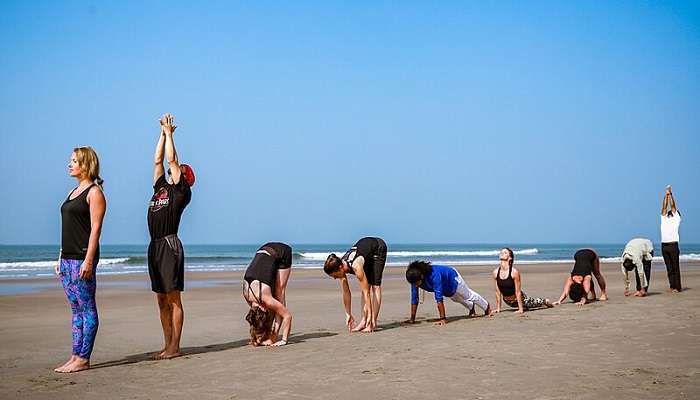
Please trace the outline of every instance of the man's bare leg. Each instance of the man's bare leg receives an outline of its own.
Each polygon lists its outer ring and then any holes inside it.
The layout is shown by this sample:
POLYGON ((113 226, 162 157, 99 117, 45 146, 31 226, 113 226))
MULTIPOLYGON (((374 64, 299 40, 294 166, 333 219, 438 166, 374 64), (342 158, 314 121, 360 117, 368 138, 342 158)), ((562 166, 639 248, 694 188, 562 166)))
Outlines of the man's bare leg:
POLYGON ((169 303, 167 300, 167 294, 161 293, 156 293, 159 310, 160 318, 162 327, 164 339, 164 345, 162 350, 155 354, 153 358, 158 359, 162 358, 165 353, 169 343, 170 343, 172 336, 172 311, 169 303))
POLYGON ((175 290, 166 294, 166 300, 171 311, 170 316, 171 323, 170 330, 171 333, 170 340, 160 358, 165 359, 169 359, 181 356, 180 347, 180 342, 184 318, 184 312, 181 301, 181 293, 179 290, 175 290))

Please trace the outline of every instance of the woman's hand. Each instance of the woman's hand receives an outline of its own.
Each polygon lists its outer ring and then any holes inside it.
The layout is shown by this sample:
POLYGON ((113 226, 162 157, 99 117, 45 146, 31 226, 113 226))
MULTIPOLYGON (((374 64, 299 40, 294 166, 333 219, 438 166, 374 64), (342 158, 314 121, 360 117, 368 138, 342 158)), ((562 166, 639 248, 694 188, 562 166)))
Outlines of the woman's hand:
POLYGON ((346 326, 351 332, 355 325, 354 317, 350 314, 347 314, 346 317, 346 326))
POLYGON ((80 268, 80 278, 84 280, 88 280, 92 278, 93 270, 93 268, 92 261, 86 260, 84 260, 80 268))

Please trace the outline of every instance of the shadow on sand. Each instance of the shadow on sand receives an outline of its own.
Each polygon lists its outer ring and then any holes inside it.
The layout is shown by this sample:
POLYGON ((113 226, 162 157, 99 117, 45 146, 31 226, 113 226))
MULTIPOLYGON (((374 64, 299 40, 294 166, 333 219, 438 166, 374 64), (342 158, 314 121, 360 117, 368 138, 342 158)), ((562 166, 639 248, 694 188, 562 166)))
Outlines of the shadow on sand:
MULTIPOLYGON (((185 347, 181 349, 182 357, 221 351, 244 347, 249 345, 250 339, 240 340, 224 343, 201 346, 189 347, 185 347)), ((156 352, 143 353, 125 356, 124 358, 92 365, 90 369, 95 369, 112 367, 138 363, 148 361, 154 361, 153 357, 156 352)), ((302 343, 310 339, 314 339, 338 335, 336 333, 324 331, 316 332, 289 336, 289 344, 295 344, 302 343)))

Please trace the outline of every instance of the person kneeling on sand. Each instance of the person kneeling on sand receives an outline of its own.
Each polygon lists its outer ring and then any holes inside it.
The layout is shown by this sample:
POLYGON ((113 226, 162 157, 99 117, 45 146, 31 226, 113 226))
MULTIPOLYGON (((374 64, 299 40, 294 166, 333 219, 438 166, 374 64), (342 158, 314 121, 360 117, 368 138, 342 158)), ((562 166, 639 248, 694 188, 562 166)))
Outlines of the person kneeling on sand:
POLYGON ((601 287, 601 295, 600 300, 603 301, 607 300, 606 289, 606 282, 600 270, 600 259, 593 249, 581 249, 574 254, 575 263, 570 276, 566 279, 564 289, 559 299, 554 305, 560 304, 568 295, 573 302, 583 305, 590 300, 596 300, 595 288, 592 279, 593 274, 601 287))
POLYGON ((621 258, 622 262, 621 269, 624 279, 625 286, 624 295, 628 296, 632 294, 629 290, 630 286, 630 281, 628 275, 630 271, 635 271, 636 285, 637 290, 633 295, 638 297, 642 297, 646 296, 649 284, 653 255, 654 251, 652 242, 647 239, 637 238, 629 241, 625 247, 621 258))
POLYGON ((489 303, 484 298, 469 287, 456 269, 448 266, 436 265, 423 261, 415 261, 409 264, 406 273, 406 278, 411 287, 411 316, 407 323, 414 323, 418 304, 418 288, 434 293, 435 299, 440 317, 434 325, 443 325, 447 323, 443 299, 444 295, 453 301, 462 304, 469 312, 469 316, 475 315, 474 304, 478 305, 484 311, 484 315, 490 315, 491 311, 489 303))
POLYGON ((287 344, 291 328, 292 317, 286 306, 286 288, 291 271, 292 257, 292 248, 285 243, 270 242, 261 246, 244 274, 244 280, 243 295, 250 307, 246 320, 250 325, 251 345, 280 346, 287 344), (276 340, 280 330, 283 338, 276 340))
POLYGON ((528 297, 521 289, 521 276, 519 271, 513 266, 514 256, 512 249, 508 248, 503 248, 500 253, 499 257, 501 265, 492 272, 495 285, 496 303, 496 309, 493 313, 499 313, 501 309, 501 299, 510 306, 519 308, 516 313, 523 313, 527 310, 543 307, 549 308, 553 306, 549 299, 528 297))

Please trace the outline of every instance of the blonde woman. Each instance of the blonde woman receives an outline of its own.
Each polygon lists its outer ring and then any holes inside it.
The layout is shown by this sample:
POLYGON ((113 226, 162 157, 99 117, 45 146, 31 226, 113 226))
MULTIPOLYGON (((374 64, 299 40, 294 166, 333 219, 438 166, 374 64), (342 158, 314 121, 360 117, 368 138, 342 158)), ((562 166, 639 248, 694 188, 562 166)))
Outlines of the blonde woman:
POLYGON ((90 358, 98 327, 98 314, 95 300, 96 284, 95 270, 99 259, 99 241, 106 208, 106 202, 102 187, 103 180, 99 177, 99 160, 95 151, 90 147, 78 147, 73 150, 68 167, 69 175, 77 180, 77 187, 71 190, 61 207, 62 228, 60 257, 54 271, 60 278, 72 312, 72 356, 68 361, 55 369, 56 372, 69 373, 90 369, 90 358))

